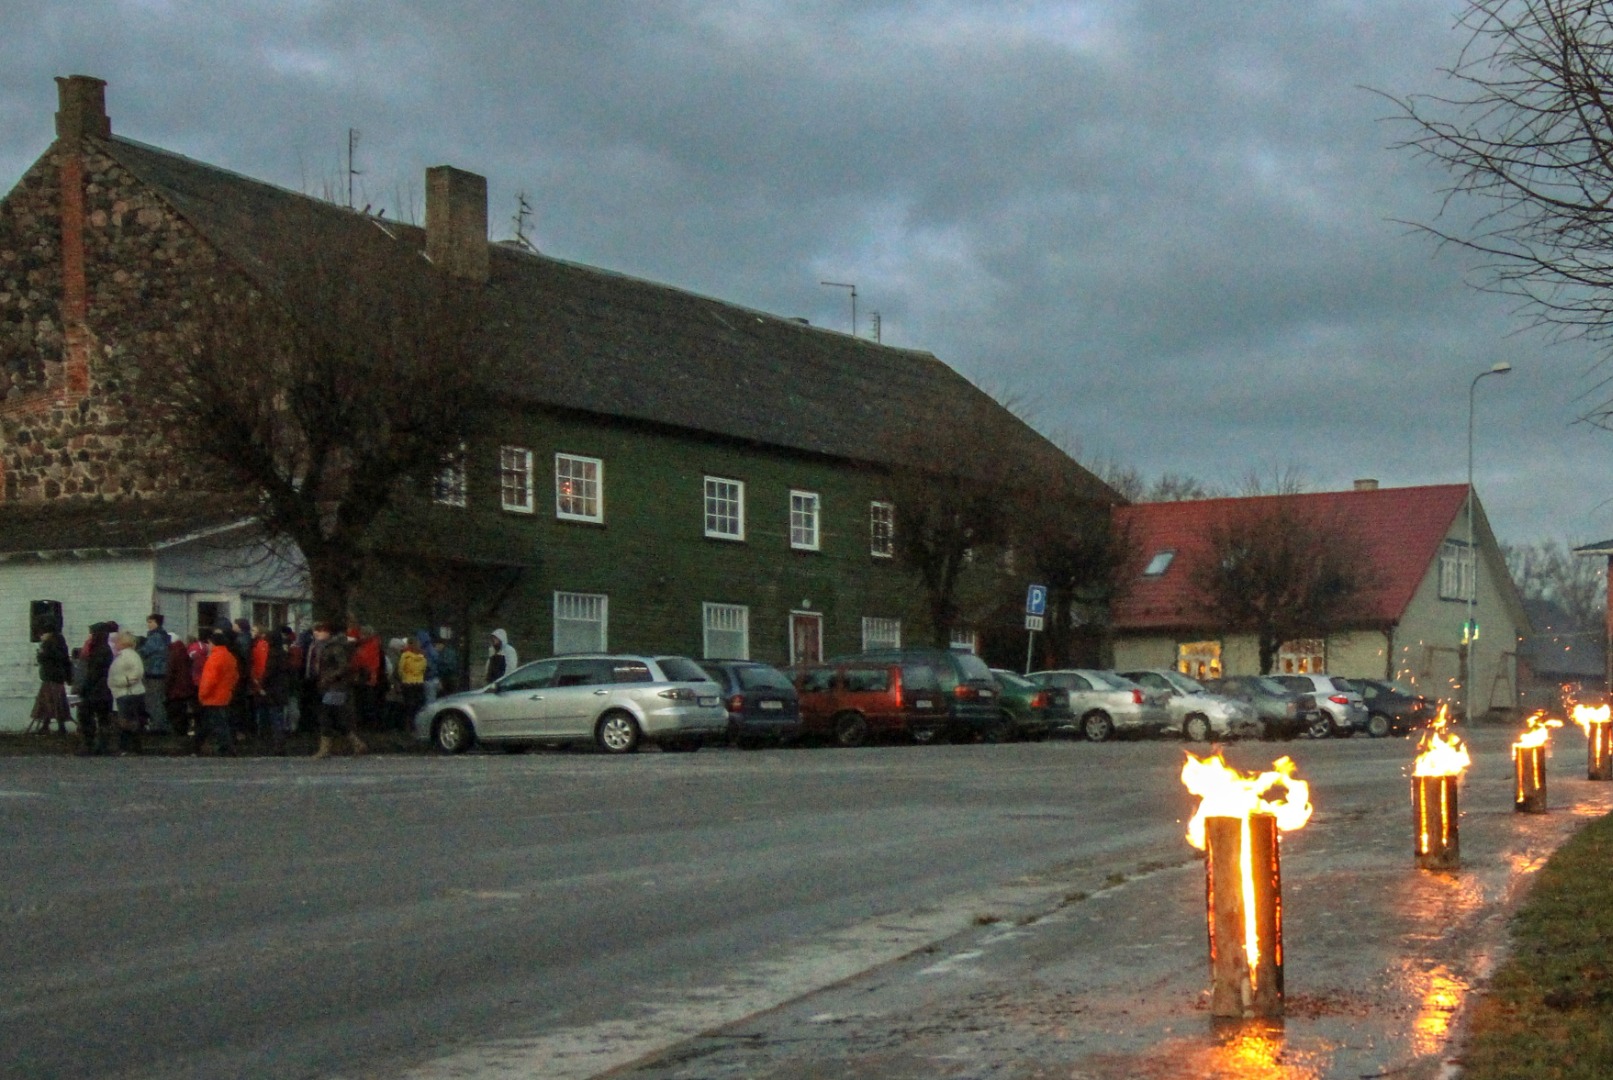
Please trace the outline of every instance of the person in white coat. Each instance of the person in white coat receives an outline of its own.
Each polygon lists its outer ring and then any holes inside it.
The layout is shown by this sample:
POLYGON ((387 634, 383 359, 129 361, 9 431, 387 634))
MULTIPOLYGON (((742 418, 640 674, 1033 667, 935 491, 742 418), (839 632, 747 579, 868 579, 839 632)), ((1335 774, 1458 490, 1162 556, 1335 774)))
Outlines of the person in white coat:
POLYGON ((491 634, 484 684, 488 685, 514 670, 518 665, 517 651, 510 643, 506 630, 498 629, 491 634))
POLYGON ((113 700, 118 726, 118 751, 120 755, 142 752, 141 733, 145 716, 144 662, 137 648, 134 634, 122 631, 114 637, 115 654, 107 675, 107 681, 113 700))

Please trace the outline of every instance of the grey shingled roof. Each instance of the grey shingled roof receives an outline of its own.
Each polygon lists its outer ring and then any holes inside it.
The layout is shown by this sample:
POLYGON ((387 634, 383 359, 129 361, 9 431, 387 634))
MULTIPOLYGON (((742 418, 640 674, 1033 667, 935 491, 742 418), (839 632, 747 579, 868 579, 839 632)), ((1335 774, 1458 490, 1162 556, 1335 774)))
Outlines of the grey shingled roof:
MULTIPOLYGON (((1025 424, 928 352, 889 347, 656 283, 493 244, 488 289, 492 336, 509 368, 502 382, 525 403, 617 417, 834 457, 887 464, 926 464, 918 433, 974 416, 983 429, 982 447, 1062 472, 1075 489, 1108 502, 1120 501, 1118 495, 1025 424)), ((423 229, 387 222, 384 231, 363 215, 117 136, 107 144, 110 155, 174 207, 218 249, 259 280, 271 283, 313 234, 330 244, 389 243, 424 250, 423 229)))

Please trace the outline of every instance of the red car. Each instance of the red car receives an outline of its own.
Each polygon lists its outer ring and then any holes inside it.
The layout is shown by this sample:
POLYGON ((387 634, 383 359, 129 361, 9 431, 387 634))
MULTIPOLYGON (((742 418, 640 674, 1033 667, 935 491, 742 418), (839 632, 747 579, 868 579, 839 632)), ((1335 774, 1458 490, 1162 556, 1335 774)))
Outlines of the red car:
POLYGON ((796 669, 792 675, 799 697, 803 736, 828 739, 841 746, 857 746, 877 737, 907 736, 920 743, 933 742, 948 726, 947 703, 934 670, 927 665, 880 662, 841 661, 796 669))

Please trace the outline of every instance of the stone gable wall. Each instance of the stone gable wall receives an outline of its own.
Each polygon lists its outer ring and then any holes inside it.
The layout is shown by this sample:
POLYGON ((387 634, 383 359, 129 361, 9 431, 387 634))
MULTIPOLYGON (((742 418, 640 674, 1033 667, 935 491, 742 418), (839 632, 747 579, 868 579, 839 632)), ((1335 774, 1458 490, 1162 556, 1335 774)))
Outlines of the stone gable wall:
POLYGON ((171 453, 162 435, 163 422, 139 391, 141 361, 174 347, 176 324, 189 291, 215 277, 220 263, 215 253, 183 219, 88 139, 81 144, 56 144, 0 205, 0 502, 36 502, 60 499, 116 499, 195 490, 197 477, 171 453))

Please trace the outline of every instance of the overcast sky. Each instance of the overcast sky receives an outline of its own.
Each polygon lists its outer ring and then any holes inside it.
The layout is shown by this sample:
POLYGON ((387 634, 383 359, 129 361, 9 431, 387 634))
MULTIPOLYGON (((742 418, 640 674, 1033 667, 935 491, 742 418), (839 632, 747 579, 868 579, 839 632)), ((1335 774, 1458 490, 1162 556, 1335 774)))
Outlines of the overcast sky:
POLYGON ((1367 90, 1434 91, 1460 43, 1454 0, 1163 0, 1156 2, 713 0, 433 2, 177 0, 0 0, 0 190, 6 190, 51 141, 58 74, 104 77, 114 132, 314 195, 342 188, 347 129, 358 128, 359 201, 419 219, 424 167, 450 163, 488 176, 494 238, 511 236, 517 191, 526 191, 541 251, 849 331, 848 295, 819 281, 855 282, 862 334, 879 311, 886 342, 929 350, 983 386, 1030 400, 1038 426, 1076 446, 1080 457, 1233 485, 1249 471, 1298 470, 1313 490, 1346 487, 1359 476, 1399 485, 1464 481, 1469 380, 1500 360, 1515 370, 1479 384, 1476 486, 1502 539, 1613 537, 1613 436, 1575 423, 1595 355, 1524 331, 1508 303, 1464 285, 1464 260, 1394 222, 1432 219, 1444 177, 1392 145, 1391 107, 1367 90))

